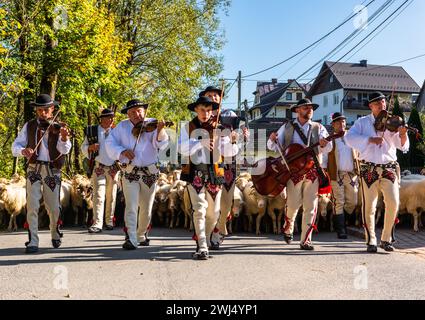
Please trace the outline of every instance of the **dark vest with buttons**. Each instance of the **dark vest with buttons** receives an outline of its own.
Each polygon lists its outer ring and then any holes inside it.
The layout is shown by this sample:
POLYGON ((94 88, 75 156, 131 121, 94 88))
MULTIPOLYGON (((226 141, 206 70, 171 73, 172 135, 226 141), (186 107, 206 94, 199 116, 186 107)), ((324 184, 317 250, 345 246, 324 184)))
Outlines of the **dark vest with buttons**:
MULTIPOLYGON (((58 140, 60 136, 59 132, 56 133, 51 130, 47 133, 48 137, 48 150, 50 159, 51 167, 58 169, 60 169, 63 167, 65 160, 65 155, 62 155, 56 148, 58 140)), ((37 119, 32 119, 27 124, 27 148, 35 149, 38 141, 36 141, 36 135, 38 124, 37 119)), ((37 159, 37 155, 34 154, 32 158, 29 161, 30 164, 36 163, 37 159)))

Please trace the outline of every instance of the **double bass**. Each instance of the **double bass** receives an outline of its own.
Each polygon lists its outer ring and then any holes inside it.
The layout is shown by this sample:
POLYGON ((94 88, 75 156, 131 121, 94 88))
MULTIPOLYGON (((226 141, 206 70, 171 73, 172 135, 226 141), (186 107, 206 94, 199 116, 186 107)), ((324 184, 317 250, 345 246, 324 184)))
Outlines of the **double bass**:
MULTIPOLYGON (((258 174, 252 173, 252 180, 255 188, 260 195, 274 197, 278 196, 285 188, 292 174, 302 175, 306 173, 315 166, 313 158, 314 153, 314 149, 320 145, 319 142, 308 147, 298 144, 291 144, 282 152, 282 156, 276 158, 274 157, 270 157, 261 160, 254 164, 253 166, 258 174)), ((343 137, 345 133, 341 132, 330 136, 326 139, 328 142, 343 137)))

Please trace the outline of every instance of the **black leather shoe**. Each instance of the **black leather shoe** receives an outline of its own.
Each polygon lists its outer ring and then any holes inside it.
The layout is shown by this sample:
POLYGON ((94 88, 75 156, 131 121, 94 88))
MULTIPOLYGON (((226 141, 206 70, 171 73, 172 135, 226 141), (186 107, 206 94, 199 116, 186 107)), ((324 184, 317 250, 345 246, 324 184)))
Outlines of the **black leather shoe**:
POLYGON ((88 230, 89 233, 101 233, 102 231, 102 229, 95 227, 90 227, 88 230))
POLYGON ((106 225, 105 229, 109 231, 111 231, 115 228, 111 225, 106 225))
POLYGON ((395 249, 391 243, 383 241, 382 240, 380 244, 380 248, 381 248, 388 252, 393 252, 395 249))
POLYGON ((220 244, 218 243, 211 242, 210 250, 214 250, 216 251, 220 249, 220 244))
POLYGON ((30 241, 26 241, 28 242, 25 242, 25 246, 27 247, 29 245, 30 241))
POLYGON ((377 253, 377 246, 375 245, 368 245, 367 248, 367 252, 372 253, 377 253))
POLYGON ((29 254, 33 253, 37 253, 38 251, 38 247, 34 246, 27 246, 25 250, 25 253, 29 254))
POLYGON ((128 250, 134 250, 137 248, 128 240, 126 240, 122 246, 123 249, 128 250))
POLYGON ((293 236, 291 233, 290 235, 284 234, 284 239, 287 244, 291 244, 293 240, 293 236))
POLYGON ((196 260, 207 260, 209 257, 209 253, 206 251, 203 251, 199 252, 195 252, 192 257, 196 260))
POLYGON ((304 244, 300 244, 300 249, 308 251, 312 251, 314 250, 314 246, 310 245, 312 244, 306 243, 304 244))
POLYGON ((62 240, 58 240, 52 239, 52 245, 54 248, 58 248, 60 247, 62 242, 60 241, 62 240))
POLYGON ((139 243, 139 246, 149 246, 150 244, 150 239, 145 239, 144 241, 139 243))

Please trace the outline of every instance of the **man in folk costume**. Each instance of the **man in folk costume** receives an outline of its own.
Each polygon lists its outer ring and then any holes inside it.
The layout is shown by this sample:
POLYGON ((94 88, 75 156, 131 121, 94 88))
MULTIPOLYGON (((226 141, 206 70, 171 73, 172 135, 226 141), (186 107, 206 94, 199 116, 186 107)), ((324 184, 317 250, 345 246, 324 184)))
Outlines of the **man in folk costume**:
MULTIPOLYGON (((308 99, 302 99, 295 105, 290 110, 297 113, 297 119, 288 122, 279 129, 277 133, 272 133, 267 143, 267 149, 278 152, 281 147, 284 149, 294 143, 302 145, 306 147, 320 142, 320 147, 315 148, 314 167, 304 175, 292 174, 286 186, 287 194, 287 204, 284 231, 284 239, 288 244, 292 243, 294 226, 295 221, 298 210, 302 205, 303 211, 302 228, 300 246, 301 250, 314 250, 312 243, 312 231, 316 228, 315 224, 317 212, 319 186, 324 187, 326 184, 327 178, 321 167, 321 162, 322 154, 329 153, 332 149, 332 144, 324 139, 328 137, 328 131, 320 124, 312 121, 313 113, 319 106, 313 103, 308 99)), ((330 193, 330 187, 325 191, 322 193, 330 193)))
POLYGON ((36 118, 26 123, 21 130, 12 145, 12 152, 15 157, 24 156, 28 161, 26 189, 27 187, 27 223, 25 224, 28 229, 29 241, 25 243, 26 247, 26 253, 33 253, 37 252, 39 247, 38 224, 38 213, 40 206, 40 200, 43 198, 50 220, 50 229, 52 241, 52 245, 55 249, 60 247, 62 234, 58 229, 61 224, 60 211, 61 169, 64 163, 66 154, 68 154, 72 146, 69 138, 70 133, 64 124, 53 123, 55 106, 59 103, 52 100, 50 96, 46 94, 41 94, 36 99, 36 101, 31 103, 36 109, 36 118))
MULTIPOLYGON (((232 209, 235 186, 236 174, 236 159, 234 156, 231 163, 224 163, 224 181, 221 196, 221 208, 219 217, 211 238, 211 250, 219 250, 220 245, 227 234, 226 224, 229 218, 232 218, 229 215, 232 209)), ((226 129, 231 130, 231 140, 233 144, 237 143, 239 139, 239 134, 235 131, 239 129, 239 119, 235 113, 229 109, 221 113, 220 124, 226 129)), ((212 86, 208 86, 204 91, 200 92, 199 97, 208 97, 216 103, 221 103, 222 90, 212 86)), ((249 135, 249 130, 244 127, 243 132, 245 139, 248 139, 249 135)))
POLYGON ((145 118, 148 106, 149 105, 139 100, 135 99, 128 102, 126 106, 120 112, 127 115, 128 119, 120 122, 112 131, 106 140, 106 150, 110 158, 119 162, 124 166, 122 181, 124 195, 126 203, 125 211, 126 239, 122 247, 127 250, 133 250, 139 246, 149 246, 149 241, 147 235, 150 225, 152 209, 155 197, 155 191, 159 175, 159 171, 157 167, 159 151, 167 147, 169 138, 164 129, 165 123, 160 120, 156 129, 151 132, 143 130, 145 123, 154 119, 145 118))
POLYGON ((383 132, 375 130, 375 121, 382 110, 386 110, 386 97, 380 92, 376 92, 370 95, 369 106, 372 112, 370 115, 361 118, 356 121, 346 136, 346 141, 349 146, 355 149, 359 152, 360 165, 360 177, 362 185, 362 196, 363 204, 362 211, 367 247, 367 252, 373 253, 377 252, 377 240, 375 232, 375 214, 379 191, 383 192, 385 207, 385 215, 384 228, 382 232, 380 246, 384 250, 389 252, 394 251, 393 243, 394 239, 394 232, 399 204, 399 196, 400 168, 397 162, 397 156, 396 154, 397 148, 403 152, 408 152, 410 145, 406 127, 400 127, 397 132, 390 132, 388 129, 383 132))
POLYGON ((238 151, 238 146, 231 143, 230 137, 221 135, 216 129, 211 119, 213 111, 219 109, 219 104, 207 97, 200 97, 196 102, 189 105, 189 110, 196 112, 197 116, 186 127, 182 129, 179 144, 179 150, 182 155, 189 158, 187 163, 183 162, 181 179, 189 183, 188 188, 192 207, 194 228, 195 232, 194 238, 197 243, 197 250, 193 256, 195 259, 204 260, 208 259, 209 253, 208 251, 211 246, 211 236, 215 227, 220 214, 221 196, 221 187, 224 182, 224 174, 222 157, 232 157, 236 155, 238 151))
MULTIPOLYGON (((347 235, 345 225, 345 217, 344 213, 352 214, 357 206, 358 192, 358 176, 355 167, 355 158, 354 149, 348 146, 344 136, 334 141, 332 150, 328 155, 328 164, 327 168, 331 181, 332 193, 334 200, 334 226, 339 239, 347 239, 347 235)), ((337 112, 333 114, 331 124, 335 133, 339 133, 342 132, 346 134, 346 117, 337 112)))
POLYGON ((95 126, 88 127, 86 131, 86 136, 81 148, 83 155, 89 159, 94 156, 94 161, 93 172, 91 172, 91 178, 93 189, 93 224, 88 230, 89 233, 98 233, 102 232, 103 224, 105 215, 106 230, 113 230, 114 222, 114 213, 116 201, 117 188, 119 176, 119 169, 114 160, 110 157, 106 151, 105 141, 111 132, 115 114, 111 109, 103 109, 100 115, 100 124, 95 126))

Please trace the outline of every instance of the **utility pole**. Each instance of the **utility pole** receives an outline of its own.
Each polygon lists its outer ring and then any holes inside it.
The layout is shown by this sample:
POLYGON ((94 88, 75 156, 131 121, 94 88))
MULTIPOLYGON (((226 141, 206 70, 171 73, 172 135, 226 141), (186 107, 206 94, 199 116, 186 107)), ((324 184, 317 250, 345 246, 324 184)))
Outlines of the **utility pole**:
POLYGON ((238 83, 238 103, 237 108, 239 116, 240 116, 241 112, 241 93, 242 77, 242 73, 240 70, 238 73, 238 79, 237 77, 238 83))

